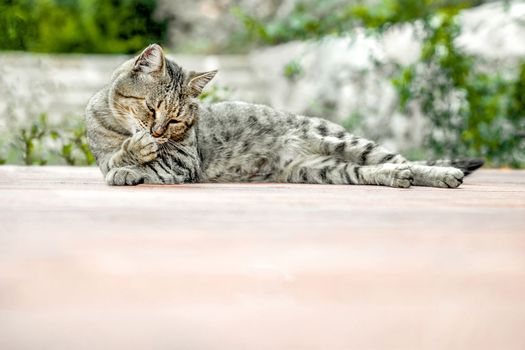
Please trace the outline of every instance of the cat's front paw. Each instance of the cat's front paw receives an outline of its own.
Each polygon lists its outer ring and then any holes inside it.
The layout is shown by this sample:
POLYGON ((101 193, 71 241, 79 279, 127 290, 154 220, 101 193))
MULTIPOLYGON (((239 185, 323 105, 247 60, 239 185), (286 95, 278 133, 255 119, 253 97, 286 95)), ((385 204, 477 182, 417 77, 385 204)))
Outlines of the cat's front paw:
POLYGON ((139 164, 143 164, 148 163, 156 159, 158 155, 158 151, 159 147, 155 139, 151 136, 149 132, 145 131, 140 131, 133 135, 130 141, 129 146, 129 152, 133 154, 134 158, 136 159, 139 164))
POLYGON ((144 176, 142 175, 136 170, 123 167, 125 168, 115 168, 110 170, 107 174, 105 178, 107 184, 112 186, 135 185, 140 184, 144 182, 144 176))

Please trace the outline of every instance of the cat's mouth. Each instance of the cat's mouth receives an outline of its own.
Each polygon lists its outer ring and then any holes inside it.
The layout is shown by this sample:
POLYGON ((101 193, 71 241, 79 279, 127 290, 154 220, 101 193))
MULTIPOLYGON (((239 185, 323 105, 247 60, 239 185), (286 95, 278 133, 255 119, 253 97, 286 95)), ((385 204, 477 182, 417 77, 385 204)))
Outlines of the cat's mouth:
POLYGON ((165 143, 169 141, 173 135, 166 136, 166 132, 168 131, 170 125, 173 126, 177 126, 181 125, 182 121, 178 120, 170 120, 166 126, 165 126, 162 134, 162 131, 159 132, 153 128, 150 130, 150 134, 156 139, 157 143, 161 144, 165 143))
POLYGON ((163 144, 169 141, 170 139, 169 135, 166 131, 162 134, 159 135, 152 131, 150 131, 150 135, 155 139, 157 143, 162 144, 163 144))

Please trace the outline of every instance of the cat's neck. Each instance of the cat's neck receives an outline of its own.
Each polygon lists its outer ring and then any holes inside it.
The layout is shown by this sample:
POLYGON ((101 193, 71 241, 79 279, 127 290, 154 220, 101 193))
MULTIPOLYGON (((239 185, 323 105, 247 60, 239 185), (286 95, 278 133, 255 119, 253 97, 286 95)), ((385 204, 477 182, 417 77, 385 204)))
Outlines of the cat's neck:
POLYGON ((193 127, 187 131, 182 138, 175 140, 174 139, 170 139, 167 143, 178 148, 189 148, 196 147, 197 145, 197 135, 196 131, 194 127, 193 127))

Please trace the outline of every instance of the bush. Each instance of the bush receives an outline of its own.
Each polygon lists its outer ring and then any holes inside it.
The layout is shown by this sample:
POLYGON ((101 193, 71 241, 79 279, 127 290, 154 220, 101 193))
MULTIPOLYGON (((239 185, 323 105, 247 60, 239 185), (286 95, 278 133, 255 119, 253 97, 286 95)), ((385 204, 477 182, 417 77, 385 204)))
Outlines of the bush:
MULTIPOLYGON (((276 44, 294 40, 320 39, 326 36, 349 34, 356 26, 366 27, 371 35, 380 35, 386 29, 395 24, 418 21, 423 26, 422 39, 423 44, 420 61, 408 67, 397 67, 398 73, 392 81, 398 92, 401 111, 408 113, 407 105, 418 106, 430 122, 424 150, 414 150, 416 154, 434 158, 464 156, 483 156, 494 166, 504 166, 521 167, 525 165, 525 61, 513 72, 503 72, 493 69, 483 69, 483 62, 459 49, 454 42, 461 30, 456 21, 456 15, 462 9, 478 5, 484 1, 390 0, 381 0, 375 6, 347 5, 332 1, 324 2, 322 6, 309 2, 298 4, 289 17, 276 20, 257 19, 238 10, 236 14, 243 22, 247 30, 246 38, 259 43, 276 44)), ((285 77, 296 79, 300 70, 296 62, 292 61, 284 69, 285 77)), ((346 124, 356 126, 359 122, 357 113, 346 124)))
POLYGON ((22 127, 8 135, 0 135, 0 164, 51 165, 61 164, 72 165, 91 165, 96 161, 88 148, 84 124, 79 120, 71 122, 65 122, 58 125, 49 125, 46 114, 42 114, 28 126, 22 127))
POLYGON ((424 21, 423 45, 420 62, 405 68, 393 82, 399 93, 401 110, 405 108, 409 103, 416 102, 430 122, 431 129, 426 138, 426 147, 433 157, 483 156, 493 165, 519 167, 525 165, 525 134, 518 132, 525 129, 525 61, 520 65, 514 75, 507 77, 500 71, 484 71, 480 68, 481 62, 474 57, 465 53, 455 45, 455 38, 460 34, 461 28, 456 24, 454 13, 444 13, 430 21, 424 21))
POLYGON ((382 31, 393 25, 431 17, 438 10, 455 11, 477 5, 484 1, 480 0, 381 0, 372 5, 358 5, 351 3, 333 1, 306 1, 297 3, 289 16, 277 19, 260 19, 247 14, 239 8, 234 9, 234 13, 245 26, 245 41, 254 41, 272 45, 278 44, 294 40, 318 39, 328 35, 339 35, 347 33, 356 27, 364 27, 378 31, 382 31))
POLYGON ((134 53, 153 42, 165 43, 167 32, 167 20, 159 21, 154 18, 155 0, 126 0, 122 1, 88 0, 4 0, 0 4, 0 50, 22 50, 40 52, 118 53, 134 53))

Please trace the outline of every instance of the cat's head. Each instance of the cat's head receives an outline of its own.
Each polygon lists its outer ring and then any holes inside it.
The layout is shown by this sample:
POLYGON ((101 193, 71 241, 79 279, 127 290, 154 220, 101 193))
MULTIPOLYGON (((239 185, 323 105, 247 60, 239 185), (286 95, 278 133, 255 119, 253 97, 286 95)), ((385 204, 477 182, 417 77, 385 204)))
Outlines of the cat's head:
POLYGON ((180 140, 193 125, 196 119, 198 106, 197 99, 205 86, 215 75, 218 71, 211 71, 202 73, 186 72, 176 64, 165 57, 162 49, 157 43, 147 47, 140 55, 124 64, 116 70, 113 76, 110 97, 110 106, 114 115, 126 126, 135 132, 141 130, 147 130, 162 143, 170 139, 180 140))

